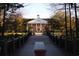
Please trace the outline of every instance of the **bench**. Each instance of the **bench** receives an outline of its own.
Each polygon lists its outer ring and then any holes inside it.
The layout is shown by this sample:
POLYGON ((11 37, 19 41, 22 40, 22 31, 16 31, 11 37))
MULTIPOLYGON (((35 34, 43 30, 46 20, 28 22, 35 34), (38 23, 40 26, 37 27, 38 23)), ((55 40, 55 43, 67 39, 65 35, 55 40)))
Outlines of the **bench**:
POLYGON ((35 42, 34 49, 34 55, 37 56, 45 56, 46 55, 46 51, 44 42, 35 42))

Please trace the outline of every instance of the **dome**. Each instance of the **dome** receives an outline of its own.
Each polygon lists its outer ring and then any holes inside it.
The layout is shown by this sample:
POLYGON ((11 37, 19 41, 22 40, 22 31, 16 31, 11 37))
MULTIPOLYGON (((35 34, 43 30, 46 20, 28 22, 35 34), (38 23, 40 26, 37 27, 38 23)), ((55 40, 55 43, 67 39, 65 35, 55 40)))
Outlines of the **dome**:
POLYGON ((40 18, 38 14, 37 16, 37 19, 32 20, 27 23, 30 24, 39 24, 37 23, 43 24, 47 24, 47 21, 40 18))

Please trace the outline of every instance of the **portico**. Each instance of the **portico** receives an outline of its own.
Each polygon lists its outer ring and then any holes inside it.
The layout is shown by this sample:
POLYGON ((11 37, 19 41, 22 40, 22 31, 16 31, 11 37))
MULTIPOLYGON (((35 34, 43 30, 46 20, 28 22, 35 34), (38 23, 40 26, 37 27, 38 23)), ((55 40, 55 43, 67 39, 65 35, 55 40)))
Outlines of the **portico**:
POLYGON ((47 21, 40 18, 38 14, 37 16, 37 19, 32 20, 27 23, 29 29, 29 26, 31 31, 31 32, 35 34, 36 33, 43 33, 45 30, 45 28, 47 25, 48 24, 47 21))

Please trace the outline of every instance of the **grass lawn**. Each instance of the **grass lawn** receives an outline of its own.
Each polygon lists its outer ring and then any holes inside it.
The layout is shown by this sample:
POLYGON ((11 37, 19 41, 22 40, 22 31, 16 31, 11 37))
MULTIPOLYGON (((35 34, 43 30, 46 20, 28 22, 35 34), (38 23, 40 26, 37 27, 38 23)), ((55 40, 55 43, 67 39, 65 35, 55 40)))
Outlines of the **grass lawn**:
MULTIPOLYGON (((28 34, 28 33, 21 32, 15 33, 9 32, 10 33, 5 32, 7 33, 4 33, 4 39, 10 40, 11 39, 14 37, 15 38, 20 38, 28 34), (14 35, 17 34, 16 36, 14 35)), ((0 38, 2 41, 1 35, 0 38)))
POLYGON ((57 36, 61 36, 62 34, 62 33, 58 31, 57 33, 57 31, 53 32, 55 33, 51 32, 52 35, 57 36))
POLYGON ((21 35, 25 35, 29 33, 20 32, 14 33, 11 32, 7 33, 8 32, 4 33, 5 37, 7 35, 16 35, 14 34, 21 35))

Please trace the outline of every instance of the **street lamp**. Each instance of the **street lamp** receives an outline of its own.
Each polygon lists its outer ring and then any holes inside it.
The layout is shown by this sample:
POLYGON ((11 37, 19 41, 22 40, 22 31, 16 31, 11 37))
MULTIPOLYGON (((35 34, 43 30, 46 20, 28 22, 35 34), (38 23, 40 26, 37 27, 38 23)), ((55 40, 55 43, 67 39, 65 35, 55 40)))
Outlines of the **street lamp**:
POLYGON ((66 12, 67 14, 66 10, 66 6, 67 7, 65 2, 64 6, 65 4, 65 35, 66 33, 65 38, 65 51, 67 51, 67 35, 68 37, 67 30, 67 16, 66 12))

